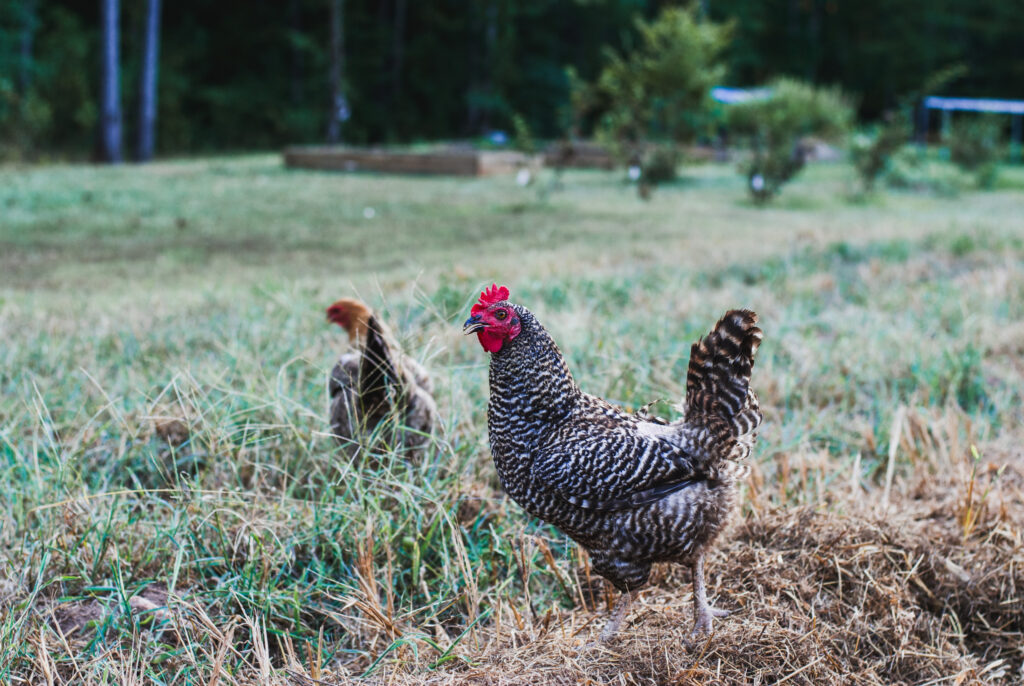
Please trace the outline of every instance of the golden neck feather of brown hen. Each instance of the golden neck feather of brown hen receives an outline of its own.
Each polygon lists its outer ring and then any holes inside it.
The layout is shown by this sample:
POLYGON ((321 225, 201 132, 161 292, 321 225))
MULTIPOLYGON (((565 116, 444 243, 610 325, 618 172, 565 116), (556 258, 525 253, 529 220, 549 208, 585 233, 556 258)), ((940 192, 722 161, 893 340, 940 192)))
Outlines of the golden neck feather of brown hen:
POLYGON ((361 301, 353 298, 344 298, 338 300, 328 308, 328 319, 342 327, 346 331, 351 344, 365 343, 368 333, 369 321, 373 314, 371 308, 361 301))

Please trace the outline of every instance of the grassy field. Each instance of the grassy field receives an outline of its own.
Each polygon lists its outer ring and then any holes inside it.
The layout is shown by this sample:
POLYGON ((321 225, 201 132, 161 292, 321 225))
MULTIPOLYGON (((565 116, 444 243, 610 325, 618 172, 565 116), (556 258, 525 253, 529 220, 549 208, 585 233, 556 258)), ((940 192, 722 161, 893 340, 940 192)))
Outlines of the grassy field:
POLYGON ((731 166, 695 166, 645 204, 617 173, 575 172, 522 189, 510 179, 439 179, 285 171, 276 156, 252 156, 105 169, 92 167, 0 168, 0 683, 457 683, 1017 683, 1024 673, 1024 504, 1024 168, 1006 168, 998 190, 945 197, 901 192, 851 200, 852 173, 843 165, 814 165, 772 206, 758 209, 744 198, 743 181, 731 166), (591 582, 586 557, 557 531, 531 520, 502 495, 486 446, 486 356, 459 328, 482 284, 501 282, 553 332, 583 388, 631 408, 659 399, 662 414, 682 396, 689 345, 731 306, 757 309, 765 334, 753 381, 767 415, 738 523, 709 562, 709 592, 732 616, 718 623, 714 641, 687 648, 689 585, 679 570, 660 570, 619 638, 607 648, 585 645, 601 626, 607 596, 591 582), (326 433, 326 375, 345 343, 322 319, 326 304, 354 293, 383 311, 409 351, 432 369, 445 426, 424 459, 411 465, 386 454, 346 459, 326 433))

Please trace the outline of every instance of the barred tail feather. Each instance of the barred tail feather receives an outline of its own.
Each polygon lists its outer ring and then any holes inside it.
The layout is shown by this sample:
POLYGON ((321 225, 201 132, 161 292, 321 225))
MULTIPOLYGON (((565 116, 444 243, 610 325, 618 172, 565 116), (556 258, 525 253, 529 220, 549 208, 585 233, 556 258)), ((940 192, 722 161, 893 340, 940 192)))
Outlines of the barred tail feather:
POLYGON ((752 471, 749 463, 732 460, 719 460, 709 467, 708 474, 709 478, 718 481, 724 481, 736 483, 745 481, 752 471))
POLYGON ((762 416, 756 396, 750 387, 750 379, 756 353, 764 334, 757 324, 757 314, 748 310, 733 310, 726 313, 707 336, 692 345, 687 377, 687 391, 684 405, 687 424, 706 423, 711 427, 721 427, 726 435, 716 437, 723 440, 724 457, 735 460, 743 458, 750 454, 756 430, 761 422, 762 416))

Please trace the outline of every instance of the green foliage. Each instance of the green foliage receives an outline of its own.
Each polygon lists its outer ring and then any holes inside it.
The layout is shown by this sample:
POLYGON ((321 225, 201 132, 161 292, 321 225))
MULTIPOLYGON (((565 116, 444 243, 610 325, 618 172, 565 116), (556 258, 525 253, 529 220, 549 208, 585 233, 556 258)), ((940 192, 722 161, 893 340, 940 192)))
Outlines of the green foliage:
POLYGON ((594 97, 594 91, 586 81, 580 77, 576 67, 570 66, 565 69, 566 80, 568 85, 568 105, 563 114, 561 128, 564 135, 569 138, 577 138, 582 135, 584 124, 591 115, 595 108, 594 97))
POLYGON ((677 142, 687 140, 706 130, 710 123, 710 89, 724 77, 726 67, 720 58, 730 39, 731 26, 697 19, 697 10, 695 6, 688 9, 666 8, 654 22, 638 21, 639 46, 622 57, 610 51, 608 63, 596 82, 598 90, 611 104, 608 114, 612 117, 610 134, 617 140, 659 139, 677 142))
MULTIPOLYGON (((352 117, 343 126, 343 140, 353 143, 403 142, 477 135, 493 129, 512 130, 514 113, 522 116, 537 139, 552 138, 570 131, 588 137, 600 122, 596 112, 579 117, 567 64, 584 81, 595 82, 606 65, 608 49, 626 61, 649 41, 656 44, 650 67, 677 62, 687 69, 690 44, 671 41, 676 29, 645 36, 640 27, 658 25, 659 10, 672 3, 652 0, 565 1, 533 0, 402 2, 344 0, 344 83, 352 117)), ((873 121, 893 107, 893 95, 919 90, 935 64, 971 61, 972 73, 956 86, 964 96, 1012 97, 1022 66, 1016 27, 1024 24, 1024 4, 999 0, 938 4, 915 0, 900 3, 897 12, 881 0, 864 0, 853 5, 830 2, 795 3, 790 0, 718 0, 702 4, 708 15, 685 30, 727 24, 734 27, 729 50, 714 61, 728 67, 718 83, 760 83, 771 75, 788 74, 821 83, 837 83, 861 97, 861 114, 873 121)), ((330 4, 324 0, 248 3, 242 14, 221 3, 179 0, 162 17, 157 147, 163 154, 272 147, 323 140, 327 116, 330 4)), ((96 133, 99 53, 98 3, 81 0, 8 0, 0 3, 0 74, 12 84, 20 99, 0 115, 0 136, 6 149, 81 157, 90 154, 96 133), (28 60, 22 52, 25 35, 29 37, 28 60), (30 90, 50 114, 31 102, 30 90)), ((122 2, 122 93, 126 143, 132 142, 136 116, 142 3, 122 2)), ((664 111, 650 114, 662 137, 678 122, 671 96, 664 111)), ((708 131, 705 116, 681 119, 685 137, 708 131)))
MULTIPOLYGON (((30 65, 31 83, 17 86, 7 73, 0 71, 0 158, 37 157, 41 151, 57 149, 83 153, 92 141, 97 120, 96 89, 93 70, 83 69, 83 64, 92 64, 94 41, 76 15, 63 7, 52 7, 46 12, 47 30, 37 40, 38 52, 47 56, 30 65)), ((7 45, 15 45, 18 41, 11 40, 7 45)))
POLYGON ((513 147, 522 152, 530 154, 536 152, 537 148, 533 135, 525 118, 521 115, 517 113, 512 116, 513 130, 513 147))
POLYGON ((672 181, 676 179, 678 174, 678 168, 682 162, 680 151, 675 145, 662 145, 650 146, 646 151, 641 165, 643 181, 655 185, 672 181))
POLYGON ((871 130, 857 133, 852 139, 850 145, 851 160, 866 192, 873 191, 878 178, 887 168, 894 153, 909 141, 909 130, 905 121, 899 117, 893 117, 871 130))
POLYGON ((756 201, 763 202, 775 196, 784 184, 794 177, 804 166, 807 154, 803 140, 808 135, 835 140, 847 131, 853 118, 852 106, 839 88, 819 88, 790 79, 780 79, 769 84, 770 95, 762 99, 752 99, 727 109, 730 132, 747 140, 751 148, 751 156, 741 164, 741 170, 748 178, 748 189, 756 201))
POLYGON ((974 176, 979 187, 990 188, 995 184, 998 170, 998 161, 1005 153, 999 117, 983 116, 963 117, 954 125, 950 145, 951 160, 964 170, 974 176))
MULTIPOLYGON (((789 74, 820 83, 836 83, 859 97, 859 115, 874 121, 893 109, 902 94, 920 91, 937 64, 970 63, 972 72, 957 85, 957 94, 972 97, 1021 97, 1010 85, 1020 82, 1021 65, 1020 38, 1014 27, 1024 25, 1024 3, 995 0, 976 0, 972 2, 931 2, 924 0, 905 0, 895 5, 881 0, 864 0, 854 3, 832 2, 794 2, 790 0, 717 0, 707 3, 714 19, 736 18, 738 31, 729 54, 730 76, 735 84, 761 83, 767 74, 789 74)), ((933 91, 925 95, 943 95, 933 91)))
POLYGON ((956 167, 946 162, 937 159, 914 146, 908 144, 891 156, 884 177, 887 184, 893 188, 918 192, 923 192, 946 197, 954 197, 967 188, 969 184, 966 175, 956 167))
POLYGON ((5 129, 5 134, 0 140, 0 160, 29 158, 35 154, 51 124, 52 118, 52 111, 48 103, 33 89, 24 94, 19 94, 10 81, 0 75, 0 128, 5 129))
MULTIPOLYGON (((457 638, 471 625, 509 637, 513 609, 529 633, 550 630, 551 609, 569 606, 584 615, 574 578, 584 576, 580 551, 564 536, 525 514, 500 490, 486 445, 487 359, 458 329, 484 280, 505 274, 516 300, 532 308, 555 336, 582 387, 630 408, 683 395, 690 345, 728 307, 750 302, 766 317, 754 384, 768 416, 753 462, 766 476, 760 502, 778 504, 778 461, 813 454, 815 466, 780 494, 814 507, 846 507, 835 484, 850 479, 849 455, 861 454, 867 471, 881 464, 895 406, 908 405, 923 417, 958 402, 953 430, 1001 442, 1000 427, 1018 427, 1024 382, 1011 337, 1000 336, 1024 313, 1023 189, 966 195, 961 203, 895 194, 873 218, 837 199, 813 212, 728 206, 739 184, 727 166, 703 165, 695 181, 649 205, 639 204, 610 176, 572 170, 552 209, 505 213, 508 180, 350 176, 284 171, 275 155, 170 161, 153 168, 0 168, 0 268, 6 288, 0 301, 0 481, 0 591, 0 681, 38 683, 48 651, 69 683, 207 683, 222 645, 222 673, 241 683, 260 681, 253 642, 264 634, 240 618, 260 618, 270 646, 291 643, 303 665, 320 656, 327 681, 348 681, 378 663, 388 674, 457 678, 466 670, 431 674, 429 666, 449 657, 477 661, 476 640, 457 638), (344 334, 323 322, 322 306, 355 290, 382 312, 408 352, 431 368, 445 430, 418 463, 386 451, 349 459, 325 436, 326 376, 344 345, 344 334), (148 610, 125 600, 161 584, 173 592, 166 609, 148 610), (61 637, 53 616, 76 609, 93 622, 61 637), (179 441, 160 435, 157 421, 178 418, 184 424, 179 441), (757 246, 754 256, 723 248, 723 242, 757 246), (797 224, 814 227, 814 237, 795 236, 797 224)), ((798 190, 831 199, 840 177, 832 167, 817 166, 798 190)), ((289 658, 270 653, 273 678, 289 680, 289 658)), ((921 474, 926 465, 900 451, 896 468, 921 474)))
POLYGON ((922 97, 940 90, 966 73, 966 68, 960 64, 955 64, 934 73, 918 88, 902 97, 894 110, 886 113, 883 123, 871 130, 858 133, 851 141, 850 150, 852 161, 866 192, 872 192, 878 179, 890 165, 893 155, 909 142, 914 128, 914 112, 922 97))
POLYGON ((608 48, 604 66, 594 83, 585 90, 575 80, 573 100, 577 109, 586 109, 598 119, 597 137, 608 144, 624 162, 642 165, 645 180, 654 183, 659 179, 674 178, 675 174, 671 160, 677 153, 660 149, 649 153, 646 149, 651 142, 660 142, 662 147, 673 146, 708 131, 712 122, 710 89, 724 77, 726 67, 720 58, 730 39, 731 26, 699 19, 696 6, 687 9, 665 8, 653 22, 637 19, 638 43, 632 50, 620 52, 608 48), (658 169, 650 170, 651 163, 658 169))

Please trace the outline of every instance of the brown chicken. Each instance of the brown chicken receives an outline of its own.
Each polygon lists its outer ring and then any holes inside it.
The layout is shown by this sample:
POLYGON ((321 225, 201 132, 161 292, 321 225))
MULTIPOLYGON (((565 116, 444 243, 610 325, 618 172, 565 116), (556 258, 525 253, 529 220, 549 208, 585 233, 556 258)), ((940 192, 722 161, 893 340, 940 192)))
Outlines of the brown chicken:
POLYGON ((437 412, 431 380, 422 365, 401 352, 387 327, 364 302, 353 299, 340 299, 327 309, 327 319, 345 329, 353 349, 341 355, 331 374, 329 385, 331 430, 342 446, 354 449, 366 438, 370 443, 415 453, 426 444, 437 424, 437 412))
POLYGON ((628 413, 578 388, 553 338, 525 307, 510 302, 508 289, 493 286, 483 293, 464 326, 464 333, 476 333, 483 348, 490 353, 488 428, 493 459, 505 491, 530 514, 558 527, 589 551, 594 569, 624 593, 601 637, 605 641, 617 631, 633 595, 647 583, 653 562, 673 562, 689 566, 693 578, 695 633, 710 633, 713 617, 727 614, 708 605, 704 580, 704 557, 736 507, 738 485, 750 469, 741 461, 750 454, 762 416, 749 383, 755 354, 762 337, 755 313, 741 309, 727 312, 707 337, 692 345, 683 418, 672 423, 628 413))

